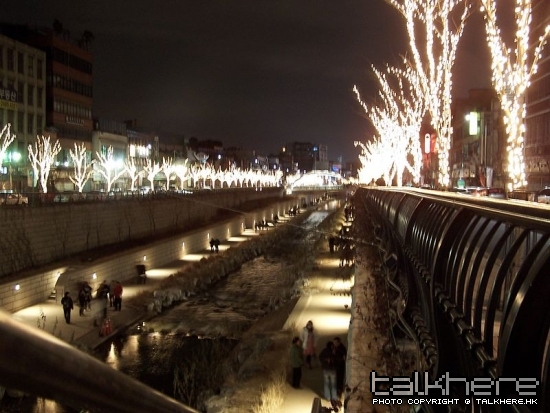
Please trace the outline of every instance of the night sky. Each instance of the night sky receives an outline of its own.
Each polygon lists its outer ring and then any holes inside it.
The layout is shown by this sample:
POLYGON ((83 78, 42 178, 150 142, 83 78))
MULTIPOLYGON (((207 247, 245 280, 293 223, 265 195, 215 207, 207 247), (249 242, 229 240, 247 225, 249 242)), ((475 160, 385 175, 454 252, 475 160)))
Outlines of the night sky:
MULTIPOLYGON (((382 0, 174 0, 152 1, 92 0, 3 0, 1 21, 51 27, 57 18, 76 40, 84 30, 90 30, 96 37, 90 49, 94 54, 94 115, 117 120, 137 119, 138 125, 183 134, 188 138, 221 140, 225 146, 237 146, 259 150, 265 154, 276 153, 287 141, 309 141, 328 145, 330 159, 356 160, 360 150, 352 145, 355 140, 366 141, 373 132, 351 89, 357 84, 365 100, 370 102, 378 90, 369 68, 371 64, 381 67, 386 63, 395 63, 407 47, 403 21, 398 13, 382 0)), ((490 87, 490 69, 481 16, 473 15, 460 44, 454 74, 454 95, 465 98, 470 88, 490 87)))

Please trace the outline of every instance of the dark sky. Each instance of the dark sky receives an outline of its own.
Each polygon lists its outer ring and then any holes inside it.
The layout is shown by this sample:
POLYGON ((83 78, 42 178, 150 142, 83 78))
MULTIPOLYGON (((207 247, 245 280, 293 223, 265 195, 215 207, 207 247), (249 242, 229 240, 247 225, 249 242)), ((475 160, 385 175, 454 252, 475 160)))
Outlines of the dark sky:
MULTIPOLYGON (((366 141, 373 133, 351 89, 357 84, 367 102, 377 93, 370 69, 371 64, 395 63, 406 47, 403 22, 397 12, 382 0, 133 0, 3 0, 1 20, 8 22, 51 27, 56 17, 76 40, 84 30, 89 30, 96 36, 91 48, 94 54, 94 115, 118 120, 137 119, 139 125, 183 134, 187 137, 220 140, 226 146, 240 146, 275 154, 287 141, 309 141, 328 145, 330 159, 356 160, 360 150, 353 146, 355 140, 366 141)), ((460 46, 454 81, 455 95, 466 96, 469 88, 490 86, 488 58, 480 16, 474 16, 460 46)))

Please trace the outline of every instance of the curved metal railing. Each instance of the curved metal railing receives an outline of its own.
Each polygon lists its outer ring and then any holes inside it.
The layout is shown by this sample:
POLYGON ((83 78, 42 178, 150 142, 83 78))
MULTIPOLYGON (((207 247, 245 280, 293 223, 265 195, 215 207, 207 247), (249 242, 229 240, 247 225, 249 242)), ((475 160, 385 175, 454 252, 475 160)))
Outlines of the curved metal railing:
POLYGON ((198 411, 186 406, 110 367, 100 361, 39 329, 35 329, 14 321, 9 313, 0 311, 0 352, 2 359, 0 366, 0 385, 50 399, 82 411, 95 412, 143 413, 198 413, 198 411))
MULTIPOLYGON (((409 294, 405 312, 412 325, 422 327, 417 329, 418 338, 430 352, 424 353, 433 377, 438 377, 446 371, 457 371, 465 377, 526 377, 539 379, 540 384, 537 388, 537 407, 516 406, 506 408, 519 412, 550 411, 550 238, 550 210, 525 202, 478 199, 443 192, 362 188, 355 194, 366 204, 380 226, 383 241, 394 249, 400 260, 400 267, 407 272, 409 294), (434 338, 436 355, 434 360, 434 338)), ((501 411, 494 407, 488 407, 485 411, 501 411)))

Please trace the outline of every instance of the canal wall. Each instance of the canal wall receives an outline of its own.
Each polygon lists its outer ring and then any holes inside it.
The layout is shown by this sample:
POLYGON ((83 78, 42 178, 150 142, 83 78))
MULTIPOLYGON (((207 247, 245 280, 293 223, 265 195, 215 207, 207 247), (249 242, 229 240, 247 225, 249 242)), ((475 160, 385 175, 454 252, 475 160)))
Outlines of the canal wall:
POLYGON ((0 207, 0 278, 15 274, 78 254, 85 255, 107 245, 150 238, 192 229, 206 224, 210 221, 234 215, 231 211, 239 210, 243 205, 259 202, 266 198, 283 197, 282 188, 265 188, 260 191, 250 188, 207 191, 191 194, 175 194, 167 193, 135 198, 89 202, 54 203, 28 207, 0 207))
MULTIPOLYGON (((0 309, 12 312, 43 302, 55 291, 55 298, 59 301, 65 291, 71 291, 75 300, 79 284, 86 280, 95 291, 103 280, 117 279, 122 282, 137 278, 136 265, 143 264, 150 268, 157 268, 180 259, 187 254, 211 248, 209 242, 211 238, 217 238, 223 241, 243 233, 246 228, 253 228, 256 222, 270 219, 275 214, 281 216, 298 202, 296 198, 281 198, 281 202, 247 213, 239 214, 238 216, 207 225, 200 229, 183 232, 165 239, 135 247, 129 250, 84 262, 80 261, 65 262, 60 261, 59 265, 53 265, 24 276, 12 276, 0 283, 0 309)), ((318 194, 313 193, 299 198, 308 204, 314 200, 318 194)))

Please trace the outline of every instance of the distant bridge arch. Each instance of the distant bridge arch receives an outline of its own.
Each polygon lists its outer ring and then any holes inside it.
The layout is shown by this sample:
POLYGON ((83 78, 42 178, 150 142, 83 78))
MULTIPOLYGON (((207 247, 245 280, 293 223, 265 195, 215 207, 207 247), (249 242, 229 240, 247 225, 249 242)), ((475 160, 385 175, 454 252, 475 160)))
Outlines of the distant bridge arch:
POLYGON ((338 188, 348 183, 348 180, 339 173, 326 170, 315 170, 306 173, 291 183, 287 184, 287 192, 291 192, 295 190, 330 188, 338 188))

